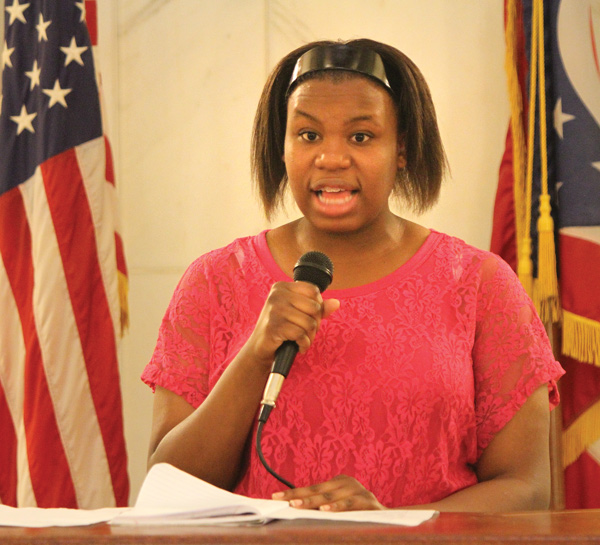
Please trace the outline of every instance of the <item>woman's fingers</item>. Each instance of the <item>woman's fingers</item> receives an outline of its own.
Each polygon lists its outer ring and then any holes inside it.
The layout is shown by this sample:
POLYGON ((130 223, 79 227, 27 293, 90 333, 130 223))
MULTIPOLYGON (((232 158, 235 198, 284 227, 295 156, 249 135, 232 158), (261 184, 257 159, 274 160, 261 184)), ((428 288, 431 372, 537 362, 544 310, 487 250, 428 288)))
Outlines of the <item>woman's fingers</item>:
POLYGON ((294 341, 298 344, 300 352, 305 352, 313 342, 323 317, 327 317, 339 307, 339 301, 333 300, 324 302, 318 289, 315 285, 305 282, 279 282, 274 284, 268 296, 250 340, 258 358, 267 362, 272 359, 275 351, 284 341, 289 340, 294 341))
POLYGON ((329 511, 372 510, 384 509, 375 496, 354 478, 342 474, 326 482, 306 487, 288 490, 274 494, 273 499, 288 501, 291 506, 301 509, 317 509, 329 511))

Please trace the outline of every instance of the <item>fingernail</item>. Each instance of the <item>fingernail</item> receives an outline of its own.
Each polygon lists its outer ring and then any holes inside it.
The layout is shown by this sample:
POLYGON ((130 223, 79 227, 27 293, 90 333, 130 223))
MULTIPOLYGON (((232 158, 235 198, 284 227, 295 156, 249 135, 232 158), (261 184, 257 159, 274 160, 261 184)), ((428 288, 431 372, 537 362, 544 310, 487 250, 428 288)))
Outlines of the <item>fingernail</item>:
POLYGON ((319 507, 319 510, 324 511, 329 511, 331 510, 331 506, 327 504, 319 507))
POLYGON ((272 494, 272 499, 275 500, 279 500, 283 498, 284 497, 284 493, 282 492, 277 492, 272 494))
POLYGON ((303 503, 304 502, 300 499, 292 499, 294 500, 290 500, 289 504, 293 507, 300 507, 303 503))

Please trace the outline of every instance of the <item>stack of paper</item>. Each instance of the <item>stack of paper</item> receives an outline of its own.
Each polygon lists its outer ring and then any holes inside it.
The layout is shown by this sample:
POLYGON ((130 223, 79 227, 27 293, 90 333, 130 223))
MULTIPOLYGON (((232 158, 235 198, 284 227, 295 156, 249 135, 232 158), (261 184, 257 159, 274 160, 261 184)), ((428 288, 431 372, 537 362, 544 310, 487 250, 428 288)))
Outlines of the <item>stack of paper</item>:
POLYGON ((313 510, 302 510, 290 507, 287 502, 272 500, 250 498, 232 493, 216 487, 192 476, 168 464, 157 464, 151 468, 144 482, 135 505, 131 510, 124 512, 113 519, 110 524, 203 524, 242 522, 266 522, 276 519, 311 519, 372 522, 410 526, 415 526, 431 518, 437 512, 433 510, 400 510, 329 512, 313 510))
POLYGON ((271 500, 250 498, 225 491, 188 474, 168 464, 157 464, 151 468, 143 484, 134 507, 90 510, 63 509, 17 508, 0 505, 0 526, 42 527, 47 526, 79 526, 105 522, 116 525, 142 525, 259 524, 278 519, 312 519, 369 522, 410 526, 415 526, 431 518, 437 512, 432 510, 403 510, 328 512, 294 509, 287 502, 271 500))

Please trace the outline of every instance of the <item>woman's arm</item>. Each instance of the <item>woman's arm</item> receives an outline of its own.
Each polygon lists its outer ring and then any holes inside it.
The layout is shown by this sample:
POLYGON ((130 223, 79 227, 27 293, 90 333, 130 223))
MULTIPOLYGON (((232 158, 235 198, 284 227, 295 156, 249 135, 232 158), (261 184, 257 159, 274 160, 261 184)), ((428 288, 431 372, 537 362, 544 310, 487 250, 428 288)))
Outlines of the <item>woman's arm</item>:
POLYGON ((337 309, 339 302, 331 299, 324 302, 316 286, 302 282, 275 284, 266 301, 253 332, 248 341, 229 365, 203 403, 196 410, 180 396, 166 389, 157 387, 155 392, 149 458, 149 465, 166 462, 222 488, 232 489, 238 480, 245 446, 256 415, 276 350, 285 339, 297 341, 301 352, 306 351, 314 339, 321 320, 337 309))
POLYGON ((213 390, 200 407, 195 410, 184 398, 164 388, 157 386, 154 397, 153 420, 150 445, 149 466, 161 462, 167 462, 214 485, 231 490, 237 481, 243 451, 248 434, 252 427, 269 369, 255 365, 240 353, 225 371, 213 390))
POLYGON ((441 511, 503 511, 548 509, 550 500, 549 407, 547 384, 543 384, 532 394, 521 408, 494 438, 483 452, 477 464, 476 470, 479 483, 471 487, 460 491, 430 506, 441 511))
MULTIPOLYGON (((494 438, 479 459, 476 470, 479 483, 457 492, 435 503, 412 507, 445 511, 504 511, 548 509, 550 497, 549 424, 548 386, 544 384, 531 395, 521 408, 494 438)), ((293 507, 337 511, 367 509, 384 509, 375 496, 353 478, 344 476, 339 476, 329 481, 308 487, 284 491, 277 494, 273 498, 291 501, 293 507)))

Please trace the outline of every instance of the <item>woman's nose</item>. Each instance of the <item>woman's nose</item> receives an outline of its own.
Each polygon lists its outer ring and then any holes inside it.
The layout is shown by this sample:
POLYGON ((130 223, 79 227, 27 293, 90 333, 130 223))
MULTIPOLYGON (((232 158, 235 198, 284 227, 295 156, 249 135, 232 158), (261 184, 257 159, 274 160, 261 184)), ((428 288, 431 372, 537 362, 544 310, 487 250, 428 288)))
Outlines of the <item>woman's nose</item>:
POLYGON ((322 169, 331 170, 344 169, 349 167, 351 163, 350 157, 346 150, 341 145, 329 144, 321 149, 317 155, 315 161, 315 167, 322 169))

